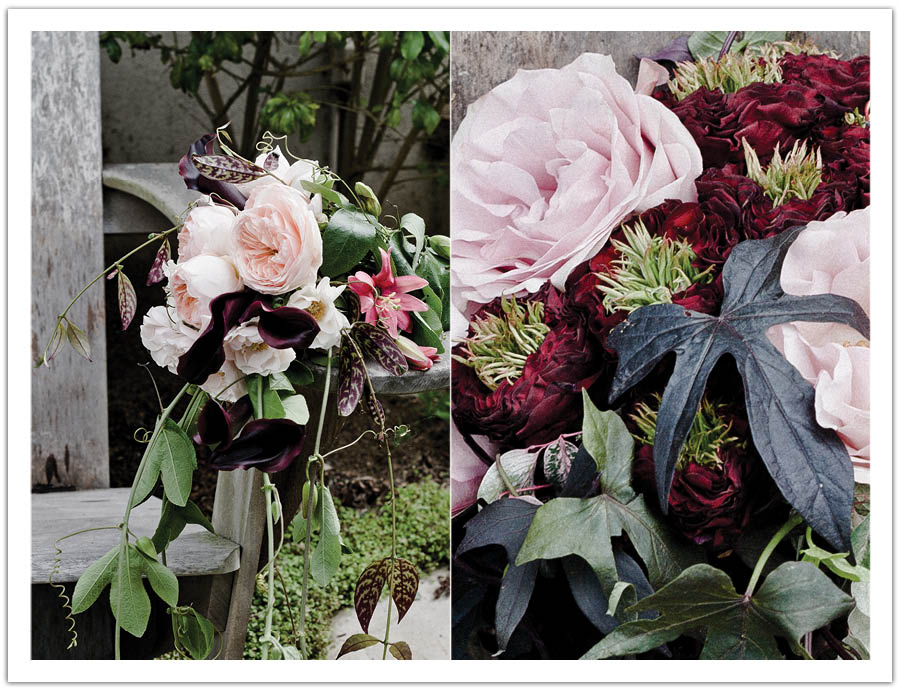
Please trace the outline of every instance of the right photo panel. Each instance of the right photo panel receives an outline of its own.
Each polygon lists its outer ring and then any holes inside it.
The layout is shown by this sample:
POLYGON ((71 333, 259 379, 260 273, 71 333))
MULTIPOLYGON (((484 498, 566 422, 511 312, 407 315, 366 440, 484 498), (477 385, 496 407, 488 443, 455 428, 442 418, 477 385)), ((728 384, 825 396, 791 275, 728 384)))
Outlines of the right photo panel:
POLYGON ((451 394, 452 652, 453 659, 753 659, 856 660, 869 658, 869 345, 870 64, 868 32, 805 32, 784 25, 773 31, 633 32, 453 32, 451 39, 452 390, 451 394))

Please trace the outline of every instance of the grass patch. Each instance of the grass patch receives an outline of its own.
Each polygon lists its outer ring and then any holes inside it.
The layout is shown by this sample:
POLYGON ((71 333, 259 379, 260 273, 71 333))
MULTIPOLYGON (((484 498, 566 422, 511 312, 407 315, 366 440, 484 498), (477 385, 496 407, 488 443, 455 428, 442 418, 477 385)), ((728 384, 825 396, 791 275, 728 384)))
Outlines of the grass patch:
MULTIPOLYGON (((343 539, 354 553, 343 555, 339 572, 326 587, 321 586, 310 579, 307 613, 307 635, 311 659, 321 659, 326 653, 330 640, 330 624, 335 613, 342 608, 352 606, 353 594, 357 578, 364 568, 374 561, 390 555, 390 507, 382 506, 363 512, 337 505, 343 539)), ((449 564, 449 491, 431 480, 398 487, 397 538, 397 556, 413 561, 422 576, 439 566, 449 564)), ((283 578, 298 627, 303 566, 303 545, 296 543, 286 543, 277 559, 278 570, 283 578)), ((243 659, 260 659, 260 639, 264 630, 265 607, 265 589, 258 587, 253 600, 243 659)), ((273 617, 273 633, 284 645, 293 643, 292 628, 282 589, 276 578, 276 592, 273 617)))

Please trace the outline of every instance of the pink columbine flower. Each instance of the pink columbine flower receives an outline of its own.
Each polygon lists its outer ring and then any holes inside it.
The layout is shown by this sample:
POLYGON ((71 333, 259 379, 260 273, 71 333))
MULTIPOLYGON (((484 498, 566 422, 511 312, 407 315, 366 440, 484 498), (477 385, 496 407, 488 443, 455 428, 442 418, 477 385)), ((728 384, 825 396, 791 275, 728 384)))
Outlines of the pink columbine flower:
POLYGON ((427 286, 427 281, 417 276, 393 276, 389 255, 385 250, 381 249, 382 266, 380 272, 373 276, 361 271, 348 278, 348 286, 360 299, 361 313, 365 314, 365 321, 372 324, 379 324, 388 330, 393 338, 398 338, 398 330, 410 331, 411 319, 408 313, 426 311, 429 307, 423 302, 407 293, 427 286))

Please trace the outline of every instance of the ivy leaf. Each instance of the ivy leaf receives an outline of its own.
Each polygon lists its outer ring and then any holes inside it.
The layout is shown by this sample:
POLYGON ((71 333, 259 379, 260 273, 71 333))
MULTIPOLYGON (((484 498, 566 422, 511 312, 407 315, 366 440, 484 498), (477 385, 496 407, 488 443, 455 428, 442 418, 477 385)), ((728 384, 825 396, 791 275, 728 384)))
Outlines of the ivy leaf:
POLYGON ((377 252, 377 224, 373 222, 373 217, 351 207, 338 209, 330 219, 322 234, 323 262, 319 270, 320 274, 334 277, 346 273, 359 263, 369 251, 377 252))
POLYGON ((635 494, 631 487, 634 441, 621 417, 614 411, 602 411, 596 408, 585 389, 583 389, 583 446, 594 459, 598 470, 601 475, 603 491, 618 500, 624 502, 630 501, 635 494))
POLYGON ((339 658, 346 654, 358 651, 383 642, 381 640, 371 635, 362 633, 360 634, 353 634, 346 639, 335 659, 339 658))
POLYGON ((607 636, 584 655, 583 659, 597 659, 642 653, 676 638, 689 630, 706 629, 706 639, 700 659, 783 659, 774 639, 775 634, 797 644, 801 636, 847 614, 852 609, 853 599, 838 588, 820 571, 809 563, 789 562, 774 570, 752 598, 736 592, 728 574, 707 564, 695 564, 654 594, 639 601, 630 611, 657 610, 662 614, 656 619, 642 619, 624 624, 607 636))
POLYGON ((788 248, 803 227, 767 239, 742 242, 735 247, 722 269, 725 294, 719 316, 690 311, 674 304, 658 304, 638 308, 613 330, 608 342, 620 357, 609 397, 612 401, 641 380, 668 352, 676 353, 675 368, 662 397, 656 429, 654 459, 659 500, 665 511, 678 456, 699 406, 709 374, 722 355, 732 355, 744 382, 746 407, 753 441, 783 496, 822 537, 841 550, 849 547, 853 483, 852 466, 846 450, 836 433, 816 424, 813 388, 767 339, 766 328, 791 321, 845 323, 868 337, 869 323, 863 309, 850 299, 834 295, 793 296, 785 294, 780 287, 781 266, 788 248))
POLYGON ((111 581, 116 571, 120 546, 117 545, 89 566, 82 574, 76 583, 72 597, 72 614, 77 614, 86 610, 94 603, 105 588, 111 581))
POLYGON ((574 459, 578 451, 578 446, 568 441, 564 437, 560 437, 545 448, 543 459, 543 472, 548 481, 559 487, 563 486, 569 474, 574 459))
POLYGON ((110 600, 111 609, 121 628, 137 637, 143 636, 150 616, 151 604, 142 581, 142 565, 143 559, 135 547, 130 544, 120 554, 117 564, 117 568, 111 579, 110 600))
POLYGON ((310 572, 317 583, 323 586, 327 585, 335 575, 339 567, 341 558, 340 531, 340 524, 330 491, 327 487, 321 485, 316 510, 320 524, 320 537, 310 557, 310 572))

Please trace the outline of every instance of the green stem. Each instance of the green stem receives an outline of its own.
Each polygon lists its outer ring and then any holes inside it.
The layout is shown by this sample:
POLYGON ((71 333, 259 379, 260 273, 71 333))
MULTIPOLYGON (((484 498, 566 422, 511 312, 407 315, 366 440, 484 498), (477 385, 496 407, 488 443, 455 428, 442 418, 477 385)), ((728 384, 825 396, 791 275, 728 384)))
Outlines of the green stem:
POLYGON ((519 495, 515 487, 506 473, 502 466, 500 453, 496 458, 495 464, 502 482, 505 485, 511 496, 518 497, 519 495))
POLYGON ((274 525, 272 509, 272 493, 273 487, 268 473, 263 474, 264 482, 263 489, 266 499, 266 508, 268 549, 267 600, 264 635, 263 634, 261 655, 263 660, 268 659, 269 641, 271 636, 274 601, 274 525))
POLYGON ((744 597, 748 599, 751 597, 760 578, 764 567, 772 553, 784 537, 795 527, 803 522, 803 517, 798 514, 793 514, 775 534, 770 540, 758 558, 744 597))
POLYGON ((391 499, 391 569, 389 582, 388 599, 388 606, 382 659, 385 660, 388 651, 393 597, 393 589, 396 567, 396 493, 391 453, 390 452, 390 443, 384 434, 384 425, 382 424, 382 434, 386 451, 388 464, 391 499))
MULTIPOLYGON (((128 545, 128 525, 137 487, 151 451, 160 431, 170 416, 179 400, 187 391, 191 384, 185 384, 168 406, 163 410, 156 423, 154 430, 143 455, 133 481, 121 526, 121 540, 119 550, 118 563, 120 566, 128 545)), ((120 652, 120 645, 121 629, 117 616, 115 627, 115 660, 121 659, 120 652)), ((123 591, 123 569, 117 567, 118 591, 121 595, 123 591)))
MULTIPOLYGON (((302 645, 303 656, 307 657, 306 622, 306 611, 308 596, 308 585, 310 565, 312 510, 306 514, 306 527, 304 547, 304 561, 300 611, 300 638, 302 645)), ((332 365, 332 349, 328 348, 328 352, 325 379, 313 454, 307 461, 306 472, 307 482, 310 482, 309 492, 312 493, 313 489, 310 479, 310 464, 314 459, 321 465, 320 472, 324 472, 324 463, 320 454, 321 441, 325 420, 331 379, 332 365)), ((308 500, 308 506, 312 507, 312 496, 308 500)))

